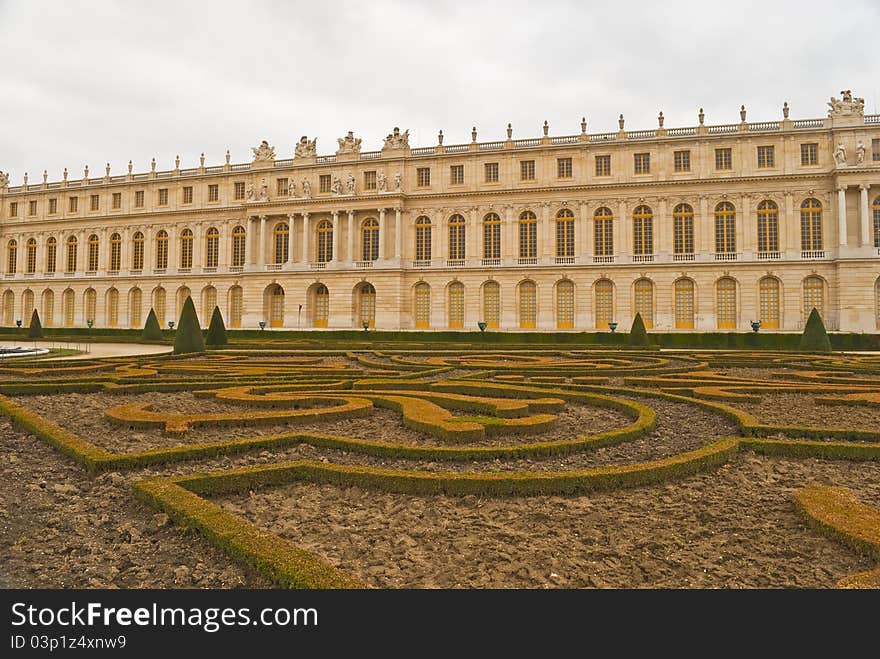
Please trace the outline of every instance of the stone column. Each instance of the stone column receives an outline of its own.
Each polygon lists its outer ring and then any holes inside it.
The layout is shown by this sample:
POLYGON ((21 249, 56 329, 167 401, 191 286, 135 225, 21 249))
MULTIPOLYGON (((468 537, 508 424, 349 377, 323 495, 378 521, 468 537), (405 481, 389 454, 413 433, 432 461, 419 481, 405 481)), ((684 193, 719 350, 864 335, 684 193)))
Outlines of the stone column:
POLYGON ((401 260, 402 252, 402 211, 399 207, 394 209, 395 211, 395 242, 394 257, 398 262, 401 260))
POLYGON ((333 241, 332 240, 333 260, 336 261, 340 261, 339 246, 339 241, 340 225, 338 219, 339 211, 335 210, 332 213, 333 241))
POLYGON ((288 222, 288 262, 292 267, 295 261, 294 248, 294 222, 295 214, 287 214, 288 222))
POLYGON ((477 210, 475 206, 468 208, 468 215, 466 220, 465 235, 465 251, 464 256, 466 260, 475 257, 480 258, 477 210))
POLYGON ((120 274, 123 269, 130 270, 130 248, 131 232, 128 226, 122 229, 121 235, 120 256, 120 274))
POLYGON ((221 223, 221 224, 218 228, 219 232, 218 259, 218 270, 223 270, 228 267, 231 245, 229 225, 229 221, 221 223))
MULTIPOLYGON (((109 230, 105 227, 100 229, 99 236, 98 271, 102 270, 106 273, 110 268, 110 247, 107 234, 109 230), (101 267, 103 263, 103 268, 101 267)), ((27 253, 25 240, 23 253, 25 258, 23 271, 26 271, 26 265, 27 253)))
POLYGON ((618 204, 618 220, 614 225, 617 230, 614 238, 615 254, 620 255, 622 259, 631 260, 632 253, 631 248, 632 241, 630 236, 631 232, 631 224, 627 215, 627 208, 625 200, 621 200, 618 204))
POLYGON ((266 215, 259 215, 259 233, 256 247, 257 251, 256 258, 256 264, 260 270, 264 270, 265 260, 265 242, 266 222, 267 218, 266 215))
POLYGON ((714 232, 710 230, 708 206, 708 198, 704 196, 700 196, 699 216, 694 218, 695 242, 695 250, 698 254, 702 254, 703 258, 707 258, 710 251, 710 237, 714 232))
POLYGON ((741 220, 736 222, 736 251, 740 252, 751 251, 753 247, 753 238, 754 232, 751 231, 751 196, 743 194, 740 198, 740 214, 741 220))
POLYGON ((553 234, 552 230, 554 222, 550 219, 550 204, 545 202, 541 206, 541 212, 538 235, 538 243, 536 252, 539 258, 539 262, 547 258, 551 258, 555 256, 555 242, 552 238, 553 234))
POLYGON ((202 257, 201 259, 203 242, 202 235, 202 224, 196 224, 193 228, 192 257, 192 264, 193 272, 200 271, 202 264, 202 257))
POLYGON ((353 210, 347 210, 348 217, 347 228, 348 232, 347 241, 347 255, 346 255, 348 262, 353 263, 357 260, 355 252, 355 235, 354 212, 353 210))
POLYGON ((177 225, 172 225, 167 229, 168 235, 168 259, 167 272, 176 272, 179 268, 179 263, 177 255, 178 250, 177 247, 177 225))
POLYGON ((658 221, 655 230, 655 242, 656 244, 655 253, 665 256, 669 255, 672 251, 671 244, 673 231, 668 219, 668 206, 666 197, 658 198, 657 204, 658 212, 658 221))
POLYGON ((871 218, 869 214, 868 198, 870 185, 866 184, 859 185, 860 193, 860 214, 861 242, 863 246, 874 247, 872 233, 871 218))
POLYGON ((839 246, 843 247, 847 247, 847 230, 846 207, 846 185, 842 185, 837 189, 838 197, 838 220, 839 246))
POLYGON ((446 259, 441 253, 444 228, 443 223, 443 213, 442 209, 438 209, 434 215, 434 219, 432 222, 431 245, 431 257, 432 261, 446 259))
POLYGON ((784 197, 784 210, 783 215, 779 218, 781 225, 779 228, 780 244, 780 251, 788 250, 795 252, 799 249, 800 241, 798 230, 799 224, 795 221, 794 214, 794 203, 793 194, 789 192, 785 192, 784 197))
POLYGON ((382 261, 385 260, 385 247, 386 237, 385 232, 386 228, 385 217, 385 208, 379 208, 379 239, 378 260, 382 261))
POLYGON ((301 260, 304 265, 309 263, 309 230, 309 212, 303 212, 303 234, 301 244, 301 260))
POLYGON ((146 273, 152 271, 155 267, 153 252, 154 252, 153 237, 153 226, 150 225, 144 228, 144 247, 143 272, 146 273))

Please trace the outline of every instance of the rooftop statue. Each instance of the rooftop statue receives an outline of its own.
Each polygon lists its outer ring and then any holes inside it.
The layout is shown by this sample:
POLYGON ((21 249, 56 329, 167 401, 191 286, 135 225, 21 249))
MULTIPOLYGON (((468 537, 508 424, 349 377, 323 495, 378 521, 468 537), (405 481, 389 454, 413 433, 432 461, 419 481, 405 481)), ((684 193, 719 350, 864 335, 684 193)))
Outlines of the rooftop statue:
POLYGON ((274 147, 269 146, 267 141, 264 139, 258 147, 253 147, 252 150, 254 154, 254 162, 265 161, 271 161, 275 159, 275 152, 274 147))
POLYGON ((408 148, 409 146, 408 140, 409 134, 408 129, 401 134, 399 127, 395 127, 392 134, 389 134, 384 140, 384 144, 383 149, 395 149, 408 148))
POLYGON ((8 185, 9 181, 9 177, 8 173, 3 173, 5 172, 0 171, 0 188, 6 188, 8 185))
POLYGON ((841 90, 841 99, 831 98, 828 104, 830 108, 828 113, 829 117, 864 116, 864 99, 852 96, 851 90, 841 90))
POLYGON ((306 136, 302 136, 299 142, 295 146, 295 157, 311 157, 316 156, 316 139, 309 140, 306 136))
POLYGON ((347 135, 343 138, 338 138, 339 147, 337 154, 359 153, 361 148, 361 138, 355 138, 352 131, 348 131, 347 135))

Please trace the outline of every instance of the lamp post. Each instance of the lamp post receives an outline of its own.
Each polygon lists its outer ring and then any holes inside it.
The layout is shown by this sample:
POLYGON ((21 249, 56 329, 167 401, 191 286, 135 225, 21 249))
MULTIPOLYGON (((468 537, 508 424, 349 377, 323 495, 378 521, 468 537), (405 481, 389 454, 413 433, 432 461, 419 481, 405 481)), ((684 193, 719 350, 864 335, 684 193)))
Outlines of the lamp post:
POLYGON ((301 322, 300 324, 301 318, 301 313, 303 306, 303 304, 299 304, 298 307, 298 330, 301 329, 301 322))

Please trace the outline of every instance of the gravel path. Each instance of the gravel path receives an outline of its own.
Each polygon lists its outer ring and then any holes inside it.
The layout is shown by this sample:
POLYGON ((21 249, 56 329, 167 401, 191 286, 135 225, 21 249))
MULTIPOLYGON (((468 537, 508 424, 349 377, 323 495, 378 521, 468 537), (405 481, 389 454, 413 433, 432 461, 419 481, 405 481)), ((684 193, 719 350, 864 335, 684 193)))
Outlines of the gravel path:
POLYGON ((790 425, 835 428, 851 428, 876 431, 880 428, 880 406, 854 405, 818 405, 814 400, 823 394, 784 394, 762 393, 760 403, 735 402, 735 406, 748 412, 767 425, 790 425))

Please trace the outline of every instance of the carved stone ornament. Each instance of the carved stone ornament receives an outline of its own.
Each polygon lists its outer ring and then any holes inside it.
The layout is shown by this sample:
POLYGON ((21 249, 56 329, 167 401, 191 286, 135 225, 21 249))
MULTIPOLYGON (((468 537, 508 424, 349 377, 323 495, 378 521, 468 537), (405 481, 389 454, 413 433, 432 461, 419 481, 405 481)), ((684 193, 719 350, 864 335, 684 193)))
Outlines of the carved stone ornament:
POLYGON ((349 172, 346 178, 346 184, 347 194, 352 195, 356 194, 356 183, 353 174, 349 172))
POLYGON ((0 188, 4 188, 8 187, 9 181, 9 174, 4 172, 0 171, 0 188))
POLYGON ((254 162, 272 161, 275 160, 275 152, 274 147, 271 147, 266 140, 263 140, 258 147, 253 147, 252 150, 254 154, 254 162))
POLYGON ((379 193, 383 193, 387 191, 387 178, 383 171, 377 172, 377 189, 379 193))
POLYGON ((316 156, 316 139, 309 140, 307 136, 302 136, 299 141, 295 146, 295 157, 298 158, 312 157, 316 156))
POLYGON ((394 176, 394 189, 395 191, 399 191, 401 190, 402 182, 402 174, 398 171, 394 176))
POLYGON ((311 198, 311 189, 310 182, 306 179, 302 179, 302 188, 303 198, 307 199, 311 198))
POLYGON ((347 135, 343 138, 338 138, 339 149, 338 149, 337 154, 359 153, 361 148, 361 138, 355 138, 352 131, 348 131, 347 135))
POLYGON ((828 103, 829 108, 828 117, 844 117, 855 116, 859 117, 864 116, 864 98, 854 98, 850 90, 841 90, 841 100, 831 97, 828 103))
POLYGON ((332 181, 331 190, 334 195, 338 196, 342 194, 342 183, 338 177, 334 176, 332 181))
POLYGON ((383 150, 392 149, 401 149, 409 147, 408 139, 409 135, 408 129, 401 134, 399 127, 394 127, 393 132, 387 136, 384 140, 383 150))

